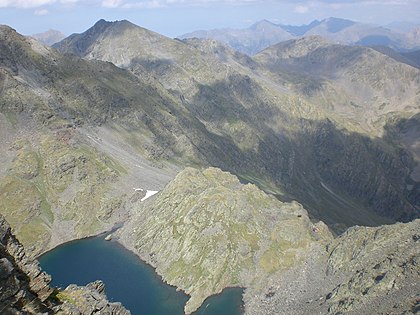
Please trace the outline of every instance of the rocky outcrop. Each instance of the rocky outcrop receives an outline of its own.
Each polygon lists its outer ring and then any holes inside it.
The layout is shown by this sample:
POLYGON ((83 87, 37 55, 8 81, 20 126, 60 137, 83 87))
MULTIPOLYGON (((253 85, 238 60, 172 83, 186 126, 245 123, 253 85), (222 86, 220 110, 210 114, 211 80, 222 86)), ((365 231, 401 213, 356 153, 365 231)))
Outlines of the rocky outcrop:
POLYGON ((38 263, 27 258, 23 247, 17 240, 11 232, 9 224, 5 221, 4 217, 0 215, 0 313, 5 314, 19 314, 27 311, 31 314, 50 312, 52 311, 44 304, 54 290, 49 287, 51 277, 40 270, 38 263))
POLYGON ((94 314, 127 315, 131 314, 119 303, 110 303, 107 299, 104 293, 104 284, 99 281, 94 282, 83 287, 72 285, 61 291, 48 286, 52 278, 40 269, 37 261, 28 258, 23 247, 11 232, 10 226, 0 213, 0 314, 70 314, 79 315, 94 314))
POLYGON ((63 303, 54 309, 57 314, 61 314, 86 315, 84 314, 97 315, 105 314, 114 315, 128 315, 131 313, 123 307, 120 303, 111 303, 108 301, 104 291, 105 287, 103 281, 96 281, 83 286, 70 285, 64 290, 57 293, 55 297, 63 303))
POLYGON ((323 223, 313 224, 309 219, 306 211, 298 202, 282 203, 272 196, 266 194, 252 184, 242 184, 235 176, 215 168, 209 168, 202 171, 195 169, 187 168, 179 174, 162 192, 144 202, 144 206, 140 207, 132 212, 130 221, 117 233, 121 239, 122 243, 137 253, 143 259, 155 267, 157 272, 162 275, 165 281, 183 290, 191 296, 185 307, 187 315, 197 309, 208 296, 219 293, 226 287, 239 286, 251 286, 258 280, 264 279, 276 271, 287 269, 296 264, 304 254, 314 243, 331 239, 331 234, 323 223))

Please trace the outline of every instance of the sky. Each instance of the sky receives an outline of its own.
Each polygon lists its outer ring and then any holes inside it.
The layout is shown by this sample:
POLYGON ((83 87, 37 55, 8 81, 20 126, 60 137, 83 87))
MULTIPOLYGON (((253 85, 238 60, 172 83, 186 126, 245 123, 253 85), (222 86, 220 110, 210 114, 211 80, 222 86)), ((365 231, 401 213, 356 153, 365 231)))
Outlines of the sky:
POLYGON ((202 29, 206 30, 218 28, 245 28, 261 20, 266 19, 274 23, 297 25, 307 24, 316 19, 320 20, 330 17, 336 17, 350 19, 355 21, 380 25, 386 25, 392 22, 407 22, 420 24, 420 0, 305 0, 301 1, 281 0, 0 0, 0 24, 5 24, 15 28, 20 34, 29 35, 43 32, 49 29, 59 30, 67 35, 83 32, 101 18, 110 21, 126 19, 136 24, 167 36, 174 37, 193 31, 202 29))

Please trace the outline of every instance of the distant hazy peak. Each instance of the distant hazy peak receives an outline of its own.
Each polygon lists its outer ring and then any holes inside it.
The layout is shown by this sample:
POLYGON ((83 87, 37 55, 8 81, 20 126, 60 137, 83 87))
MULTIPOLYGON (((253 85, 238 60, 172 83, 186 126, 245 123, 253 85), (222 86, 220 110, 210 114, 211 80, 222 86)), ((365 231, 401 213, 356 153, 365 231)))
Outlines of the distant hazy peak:
POLYGON ((295 36, 301 36, 311 29, 322 23, 316 19, 309 24, 304 24, 299 26, 289 25, 281 25, 282 28, 286 31, 295 36))
POLYGON ((50 46, 60 41, 66 37, 66 35, 60 31, 52 29, 50 29, 44 32, 31 35, 31 37, 46 45, 50 46))
POLYGON ((332 33, 336 33, 357 23, 355 22, 350 20, 338 18, 331 17, 326 19, 322 20, 320 24, 326 24, 327 28, 328 31, 332 33))
POLYGON ((280 27, 277 24, 273 23, 272 22, 265 19, 260 21, 259 21, 250 26, 249 29, 255 30, 259 29, 263 27, 276 27, 274 28, 280 27))

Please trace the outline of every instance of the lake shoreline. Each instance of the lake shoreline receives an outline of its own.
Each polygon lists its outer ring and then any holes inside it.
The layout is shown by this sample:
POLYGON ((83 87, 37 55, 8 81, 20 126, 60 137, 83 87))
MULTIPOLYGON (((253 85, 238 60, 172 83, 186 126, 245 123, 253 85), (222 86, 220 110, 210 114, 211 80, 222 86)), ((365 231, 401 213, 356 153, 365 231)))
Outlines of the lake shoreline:
MULTIPOLYGON (((52 254, 56 251, 62 250, 67 246, 75 245, 86 240, 98 240, 102 242, 108 243, 114 247, 119 247, 121 250, 129 252, 136 260, 139 265, 143 265, 143 268, 147 268, 154 279, 160 283, 171 288, 186 297, 187 301, 191 297, 185 291, 173 285, 168 284, 161 274, 156 272, 156 267, 149 262, 142 259, 143 258, 121 240, 118 235, 114 235, 114 233, 125 224, 123 223, 119 223, 112 228, 94 235, 72 240, 61 244, 45 252, 41 255, 37 257, 38 261, 43 259, 47 256, 52 254), (113 238, 109 241, 105 241, 105 237, 112 234, 113 238)), ((201 308, 207 307, 206 303, 212 302, 215 299, 219 298, 225 294, 229 294, 230 290, 235 290, 237 289, 241 291, 240 296, 240 307, 241 311, 240 314, 244 314, 244 302, 243 295, 245 288, 239 287, 227 287, 220 292, 207 297, 203 302, 199 309, 190 314, 193 315, 198 315, 205 310, 201 308)), ((119 300, 109 295, 108 299, 115 301, 119 300)), ((106 289, 108 287, 107 283, 104 281, 106 289)), ((71 283, 78 282, 76 281, 71 281, 71 283)), ((123 301, 118 301, 123 303, 125 305, 123 301)), ((207 315, 208 312, 205 309, 207 315)))

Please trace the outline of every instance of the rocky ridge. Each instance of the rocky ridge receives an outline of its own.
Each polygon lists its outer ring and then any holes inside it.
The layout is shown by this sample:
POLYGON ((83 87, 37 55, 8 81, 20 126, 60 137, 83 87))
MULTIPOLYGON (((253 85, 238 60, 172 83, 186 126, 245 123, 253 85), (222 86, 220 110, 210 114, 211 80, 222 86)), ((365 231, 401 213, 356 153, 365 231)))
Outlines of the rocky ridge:
POLYGON ((332 237, 327 227, 321 222, 314 224, 309 220, 307 213, 299 203, 283 203, 261 191, 253 184, 242 185, 235 176, 215 168, 209 168, 202 171, 195 169, 187 168, 177 175, 175 179, 161 192, 143 205, 132 212, 130 220, 117 233, 121 242, 153 266, 166 282, 183 290, 191 296, 185 307, 185 312, 189 314, 196 310, 208 296, 219 293, 226 287, 239 286, 248 287, 277 271, 287 269, 297 264, 314 243, 329 241, 332 237))
POLYGON ((131 314, 119 303, 110 303, 106 298, 104 291, 104 285, 100 280, 83 287, 72 285, 64 290, 55 289, 49 286, 51 280, 50 276, 41 270, 37 261, 32 259, 27 256, 24 248, 11 232, 11 228, 2 215, 0 215, 0 313, 5 314, 66 314, 83 315, 92 314, 127 315, 131 314))

